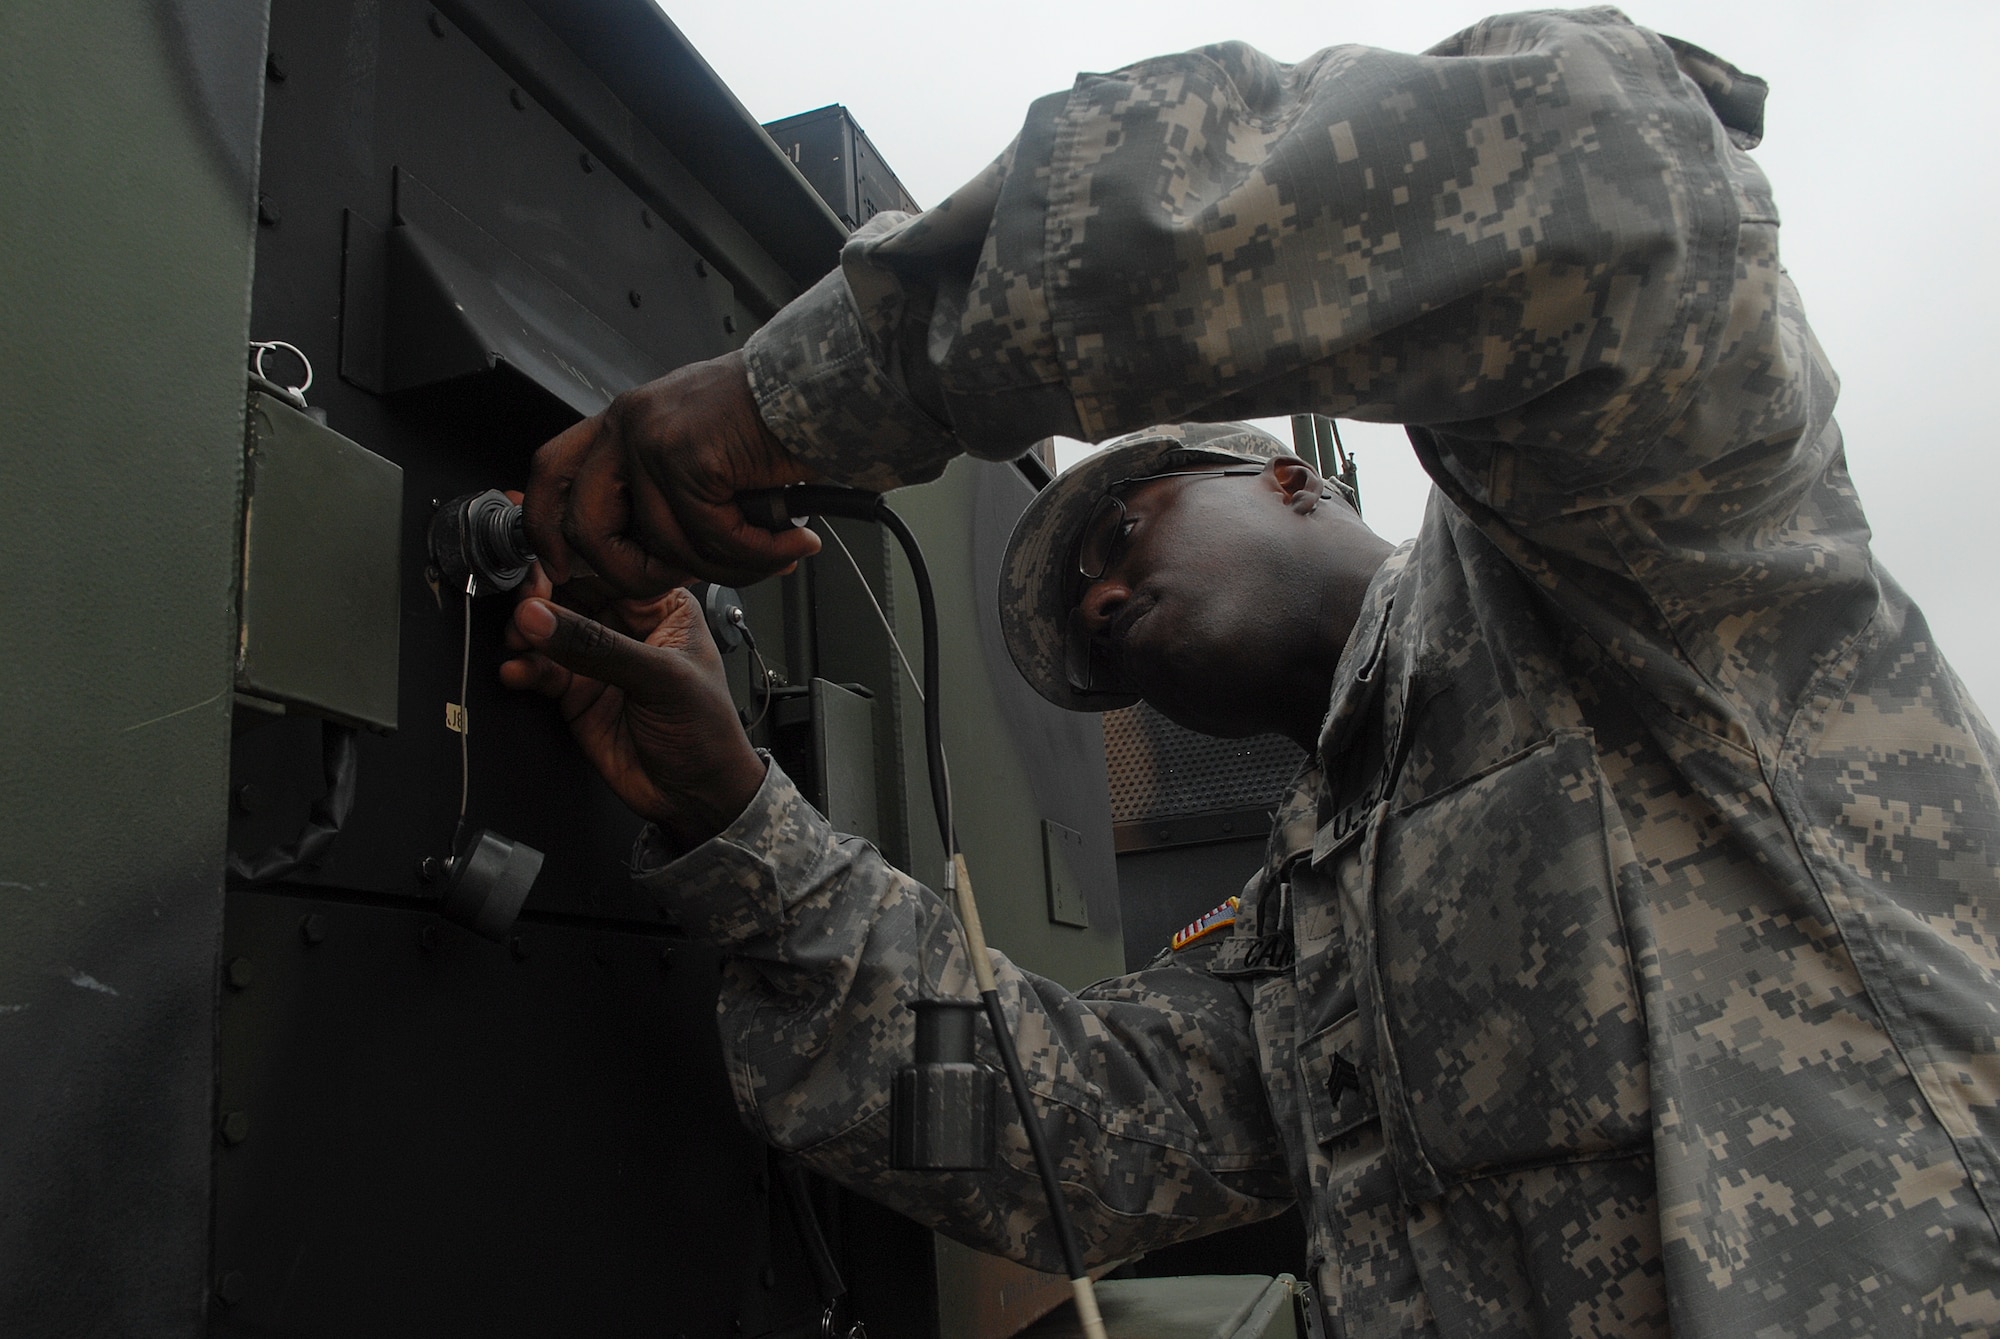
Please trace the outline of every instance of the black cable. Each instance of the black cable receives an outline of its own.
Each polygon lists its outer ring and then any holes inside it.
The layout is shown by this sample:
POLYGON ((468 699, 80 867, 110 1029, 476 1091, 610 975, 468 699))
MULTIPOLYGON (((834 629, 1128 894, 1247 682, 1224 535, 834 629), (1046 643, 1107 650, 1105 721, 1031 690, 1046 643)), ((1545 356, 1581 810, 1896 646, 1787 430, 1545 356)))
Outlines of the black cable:
MULTIPOLYGON (((933 587, 919 543, 904 520, 877 497, 876 518, 895 535, 911 565, 918 596, 924 661, 924 730, 930 787, 948 863, 958 855, 941 735, 940 639, 933 587)), ((981 999, 1043 1186, 1070 1279, 1085 1277, 1081 1252, 1062 1192, 1058 1170, 1034 1110, 1032 1094, 1025 1078, 997 990, 981 991, 981 999)))
POLYGON ((231 852, 227 858, 228 873, 240 884, 260 884, 315 866, 329 849, 352 810, 356 791, 357 755, 357 733, 353 728, 322 721, 322 760, 326 791, 311 807, 308 818, 300 833, 292 840, 248 859, 231 852))
POLYGON ((949 781, 943 758, 940 700, 940 636, 933 589, 925 560, 915 535, 901 518, 876 496, 875 516, 897 539, 911 565, 918 596, 924 666, 923 720, 930 790, 947 862, 957 852, 949 781))
MULTIPOLYGON (((954 870, 959 853, 954 830, 951 797, 942 744, 940 676, 940 636, 933 588, 921 548, 909 526, 876 493, 824 485, 805 485, 738 497, 747 517, 773 531, 792 524, 792 517, 813 514, 877 521, 896 537, 910 564, 916 586, 922 628, 924 735, 931 793, 948 869, 954 870)), ((1037 1168, 1069 1277, 1074 1281, 1088 1279, 1054 1159, 1038 1119, 997 989, 979 992, 1037 1168)))

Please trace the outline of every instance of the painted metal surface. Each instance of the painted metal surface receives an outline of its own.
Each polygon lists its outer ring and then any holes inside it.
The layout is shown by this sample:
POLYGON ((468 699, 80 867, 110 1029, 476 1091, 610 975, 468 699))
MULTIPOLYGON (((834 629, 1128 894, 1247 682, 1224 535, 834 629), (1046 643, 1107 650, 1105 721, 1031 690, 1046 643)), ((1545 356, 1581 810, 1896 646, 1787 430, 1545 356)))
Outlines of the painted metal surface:
POLYGON ((8 129, 0 153, 0 487, 13 502, 0 544, 8 576, 0 654, 0 1085, 0 1331, 12 1335, 194 1335, 203 1321, 207 1253, 216 946, 220 935, 247 308, 265 8, 261 0, 96 0, 80 5, 10 5, 0 11, 0 88, 8 129))

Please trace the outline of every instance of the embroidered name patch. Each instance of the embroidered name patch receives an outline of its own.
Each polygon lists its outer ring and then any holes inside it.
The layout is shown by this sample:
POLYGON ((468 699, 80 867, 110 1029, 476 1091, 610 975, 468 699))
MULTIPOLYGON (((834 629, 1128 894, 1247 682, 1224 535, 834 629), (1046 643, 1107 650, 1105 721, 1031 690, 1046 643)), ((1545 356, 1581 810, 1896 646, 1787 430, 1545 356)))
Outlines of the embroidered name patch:
POLYGON ((1234 925, 1241 897, 1232 896, 1221 905, 1192 922, 1174 935, 1171 944, 1172 951, 1179 951, 1217 930, 1234 925))

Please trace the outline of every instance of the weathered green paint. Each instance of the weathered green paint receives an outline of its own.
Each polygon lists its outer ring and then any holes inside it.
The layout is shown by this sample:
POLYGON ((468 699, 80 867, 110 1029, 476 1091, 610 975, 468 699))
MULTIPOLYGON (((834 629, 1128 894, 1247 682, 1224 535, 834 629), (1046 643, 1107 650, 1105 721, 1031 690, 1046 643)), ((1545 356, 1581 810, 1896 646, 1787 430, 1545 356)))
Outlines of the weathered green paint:
POLYGON ((220 933, 246 328, 265 7, 261 0, 94 0, 0 9, 0 494, 11 502, 0 553, 7 574, 0 662, 0 1074, 0 1333, 196 1334, 205 1306, 216 944, 220 933))

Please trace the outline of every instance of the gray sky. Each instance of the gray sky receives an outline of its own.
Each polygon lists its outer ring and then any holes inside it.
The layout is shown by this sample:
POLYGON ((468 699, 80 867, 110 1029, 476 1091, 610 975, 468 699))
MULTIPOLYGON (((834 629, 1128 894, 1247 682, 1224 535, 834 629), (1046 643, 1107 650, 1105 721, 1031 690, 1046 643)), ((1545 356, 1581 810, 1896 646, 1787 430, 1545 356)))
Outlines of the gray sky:
MULTIPOLYGON (((1990 239, 2000 221, 2000 81, 1991 56, 2000 46, 2000 5, 1987 0, 1872 0, 1633 0, 1624 9, 1638 21, 1705 47, 1772 83, 1764 144, 1755 152, 1778 193, 1785 261, 1844 385, 1838 412, 1882 562, 1921 603, 1944 650, 1990 718, 2000 711, 2000 460, 1991 444, 1989 399, 2000 387, 2000 248, 1990 239)), ((667 1, 663 6, 759 120, 844 102, 921 205, 938 202, 1010 141, 1032 97, 1069 86, 1077 70, 1107 70, 1156 53, 1238 38, 1287 61, 1340 41, 1419 51, 1494 10, 1474 0, 1416 0, 1343 6, 1282 0, 1148 0, 1147 4, 1036 0, 977 6, 907 0, 783 0, 692 6, 667 1)), ((1359 460, 1369 522, 1393 540, 1415 534, 1426 485, 1397 428, 1342 423, 1359 460)))

